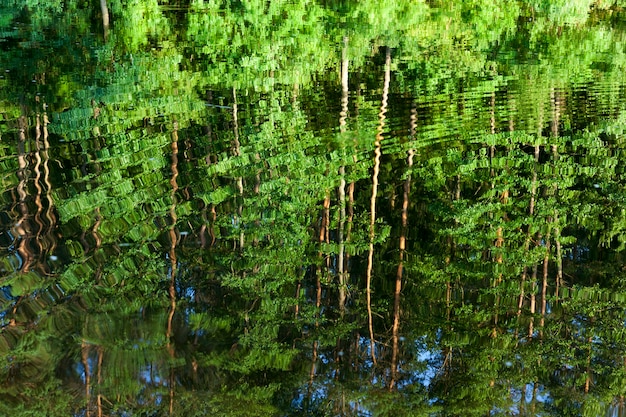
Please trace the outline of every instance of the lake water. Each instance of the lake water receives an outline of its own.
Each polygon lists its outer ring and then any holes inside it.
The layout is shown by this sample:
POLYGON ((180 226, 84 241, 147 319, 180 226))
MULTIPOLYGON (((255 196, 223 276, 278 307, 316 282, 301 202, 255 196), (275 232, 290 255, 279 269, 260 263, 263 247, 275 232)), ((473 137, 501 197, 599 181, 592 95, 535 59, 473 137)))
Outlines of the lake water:
POLYGON ((626 415, 626 158, 626 13, 621 2, 588 1, 548 2, 504 1, 351 3, 295 1, 258 2, 148 1, 33 1, 0 4, 0 357, 0 415, 22 416, 619 416, 626 415))

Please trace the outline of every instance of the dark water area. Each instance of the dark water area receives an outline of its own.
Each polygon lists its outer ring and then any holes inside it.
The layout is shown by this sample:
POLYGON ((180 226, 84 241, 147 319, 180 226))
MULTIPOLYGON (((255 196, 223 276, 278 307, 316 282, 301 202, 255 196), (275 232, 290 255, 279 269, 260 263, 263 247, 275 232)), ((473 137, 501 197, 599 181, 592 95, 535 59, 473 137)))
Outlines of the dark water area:
POLYGON ((624 157, 626 120, 626 14, 620 1, 523 2, 311 2, 103 1, 7 1, 0 9, 0 416, 623 416, 626 391, 626 166, 624 157))

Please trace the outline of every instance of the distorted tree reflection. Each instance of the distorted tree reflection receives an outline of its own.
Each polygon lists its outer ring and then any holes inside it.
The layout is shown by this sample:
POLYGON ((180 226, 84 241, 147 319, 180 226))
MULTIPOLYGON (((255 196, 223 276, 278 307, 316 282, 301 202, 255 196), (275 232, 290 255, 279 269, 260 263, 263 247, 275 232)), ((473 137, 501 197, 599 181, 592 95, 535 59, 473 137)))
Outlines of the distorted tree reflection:
POLYGON ((1 5, 2 69, 0 96, 0 168, 3 183, 0 244, 2 272, 0 354, 3 358, 0 410, 12 415, 500 415, 598 415, 623 404, 624 345, 623 243, 626 222, 623 209, 624 61, 620 6, 588 1, 550 4, 519 1, 356 4, 301 2, 146 2, 111 0, 95 4, 28 1, 1 5))

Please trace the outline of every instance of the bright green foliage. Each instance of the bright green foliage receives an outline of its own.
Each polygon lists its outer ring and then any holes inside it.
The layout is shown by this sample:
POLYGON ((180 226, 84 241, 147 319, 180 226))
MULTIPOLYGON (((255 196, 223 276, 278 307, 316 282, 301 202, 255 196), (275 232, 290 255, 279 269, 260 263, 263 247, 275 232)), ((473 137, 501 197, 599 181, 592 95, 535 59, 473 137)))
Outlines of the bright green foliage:
POLYGON ((223 87, 233 87, 245 92, 251 89, 266 91, 271 89, 276 84, 299 84, 309 82, 312 74, 325 68, 330 50, 323 32, 322 9, 314 2, 306 0, 297 2, 275 1, 270 3, 255 1, 236 4, 226 1, 207 1, 200 0, 192 2, 188 23, 187 38, 196 53, 200 53, 205 64, 199 67, 210 84, 219 84, 223 87))
POLYGON ((503 1, 273 2, 107 0, 111 28, 105 34, 99 1, 27 1, 0 4, 0 179, 2 184, 0 220, 0 358, 0 413, 22 416, 57 415, 356 415, 458 416, 464 415, 602 415, 624 394, 625 310, 624 243, 626 239, 624 177, 625 69, 622 3, 599 1, 503 1))
POLYGON ((125 51, 133 53, 140 51, 142 47, 151 46, 150 42, 160 43, 167 40, 170 30, 170 23, 164 14, 158 0, 109 0, 111 18, 116 28, 112 41, 123 47, 125 51))

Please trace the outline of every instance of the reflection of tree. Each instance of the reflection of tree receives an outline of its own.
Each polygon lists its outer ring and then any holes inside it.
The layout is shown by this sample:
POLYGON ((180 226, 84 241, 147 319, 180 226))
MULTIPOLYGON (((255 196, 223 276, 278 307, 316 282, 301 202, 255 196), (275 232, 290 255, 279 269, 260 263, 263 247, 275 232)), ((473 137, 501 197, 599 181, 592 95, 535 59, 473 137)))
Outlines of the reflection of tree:
MULTIPOLYGON (((194 2, 190 13, 171 13, 154 3, 109 1, 113 25, 106 45, 87 55, 101 63, 86 77, 66 75, 69 57, 46 63, 36 78, 44 94, 59 96, 50 127, 46 115, 1 102, 10 118, 1 150, 15 157, 3 166, 7 217, 14 226, 10 241, 23 264, 4 263, 1 355, 8 360, 1 393, 9 407, 26 410, 28 398, 56 400, 46 415, 136 413, 248 415, 293 413, 404 415, 485 415, 517 408, 521 413, 588 414, 622 395, 624 345, 622 316, 623 158, 611 145, 623 145, 622 93, 600 91, 622 81, 623 59, 613 48, 622 35, 597 25, 585 25, 578 8, 571 18, 538 15, 532 28, 520 15, 531 6, 515 2, 418 5, 392 1, 373 14, 371 4, 328 6, 309 2, 249 4, 194 2), (582 90, 607 111, 573 121, 571 115, 579 111, 582 90), (184 28, 188 45, 174 42, 176 24, 184 28), (523 58, 541 53, 549 57, 529 66, 523 58), (619 118, 617 122, 598 125, 599 115, 619 118), (329 68, 341 61, 340 83, 329 68), (532 45, 518 45, 530 29, 532 45), (575 20, 580 32, 561 25, 575 20)), ((18 103, 15 87, 32 81, 16 74, 1 95, 18 103)), ((48 28, 42 7, 33 18, 35 28, 48 28)), ((15 69, 15 51, 4 55, 15 69)))
MULTIPOLYGON (((531 373, 524 376, 536 386, 546 386, 551 366, 573 366, 574 380, 580 381, 572 400, 580 395, 590 395, 592 388, 594 361, 599 359, 594 350, 597 332, 586 333, 596 325, 597 313, 586 318, 577 330, 562 331, 568 320, 559 314, 570 303, 555 291, 569 293, 569 287, 563 287, 561 277, 567 265, 561 258, 562 252, 571 253, 580 225, 573 221, 566 229, 561 228, 559 218, 577 216, 567 208, 573 205, 580 209, 578 192, 570 192, 572 184, 581 184, 589 171, 584 166, 587 162, 557 154, 556 150, 567 147, 572 138, 561 138, 552 134, 547 144, 533 145, 524 141, 524 136, 494 136, 503 140, 493 145, 507 151, 498 163, 498 172, 486 171, 480 160, 491 154, 485 147, 472 152, 477 160, 466 155, 461 165, 466 167, 463 182, 468 192, 460 192, 465 197, 456 206, 450 216, 457 222, 449 231, 462 251, 456 251, 456 272, 461 274, 460 284, 465 293, 450 321, 473 323, 478 335, 483 335, 490 315, 497 316, 502 335, 493 340, 494 346, 481 358, 480 349, 470 347, 486 345, 484 338, 470 336, 469 345, 451 346, 443 350, 444 371, 435 387, 445 393, 446 409, 457 399, 465 398, 467 391, 451 385, 459 374, 469 374, 465 379, 478 385, 482 383, 497 388, 509 384, 502 377, 510 372, 504 368, 490 368, 489 364, 499 367, 506 361, 506 344, 513 343, 523 352, 528 350, 528 362, 521 366, 531 373), (508 189, 511 202, 491 199, 494 194, 488 189, 480 194, 471 195, 487 174, 492 182, 491 190, 508 189), (510 331, 516 327, 511 319, 515 310, 527 320, 529 331, 521 340, 509 340, 510 331), (564 350, 553 345, 561 343, 568 345, 572 334, 581 334, 576 337, 578 347, 574 363, 555 353, 564 350), (521 271, 522 289, 529 270, 533 270, 529 305, 523 293, 515 297, 516 274, 521 271), (483 217, 483 213, 503 210, 505 205, 508 221, 494 231, 490 217, 483 217), (484 244, 507 248, 505 258, 495 257, 485 258, 486 248, 484 244), (494 288, 478 276, 476 272, 500 279, 502 284, 494 288), (484 308, 486 300, 501 300, 488 309, 484 308), (528 225, 526 233, 517 225, 528 225), (518 184, 515 188, 507 188, 512 183, 518 184), (500 241, 497 236, 510 236, 500 241), (455 367, 455 358, 462 360, 455 367), (519 152, 529 148, 532 153, 519 152), (558 302, 548 306, 558 296, 558 302), (550 274, 556 277, 549 283, 550 274), (530 190, 521 188, 526 183, 530 190), (535 330, 537 316, 539 325, 535 330), (559 246, 554 243, 558 237, 559 246), (534 249, 528 242, 534 242, 534 249)), ((609 207, 597 193, 583 211, 593 211, 597 204, 609 207)), ((477 397, 478 402, 497 404, 498 394, 490 399, 477 397)), ((584 145, 580 145, 597 149, 593 139, 584 145)), ((527 382, 517 379, 513 386, 522 382, 522 388, 527 382)), ((580 315, 578 321, 587 315, 578 309, 580 315)), ((565 406, 565 397, 557 400, 565 406)), ((451 179, 456 175, 454 171, 448 174, 451 179)), ((449 328, 453 335, 460 332, 449 328)), ((592 189, 585 189, 585 193, 593 193, 592 189)), ((587 404, 587 400, 580 399, 581 404, 587 404)))
POLYGON ((100 5, 102 17, 103 29, 104 36, 105 40, 107 39, 109 30, 110 22, 109 12, 106 0, 100 0, 100 5))

